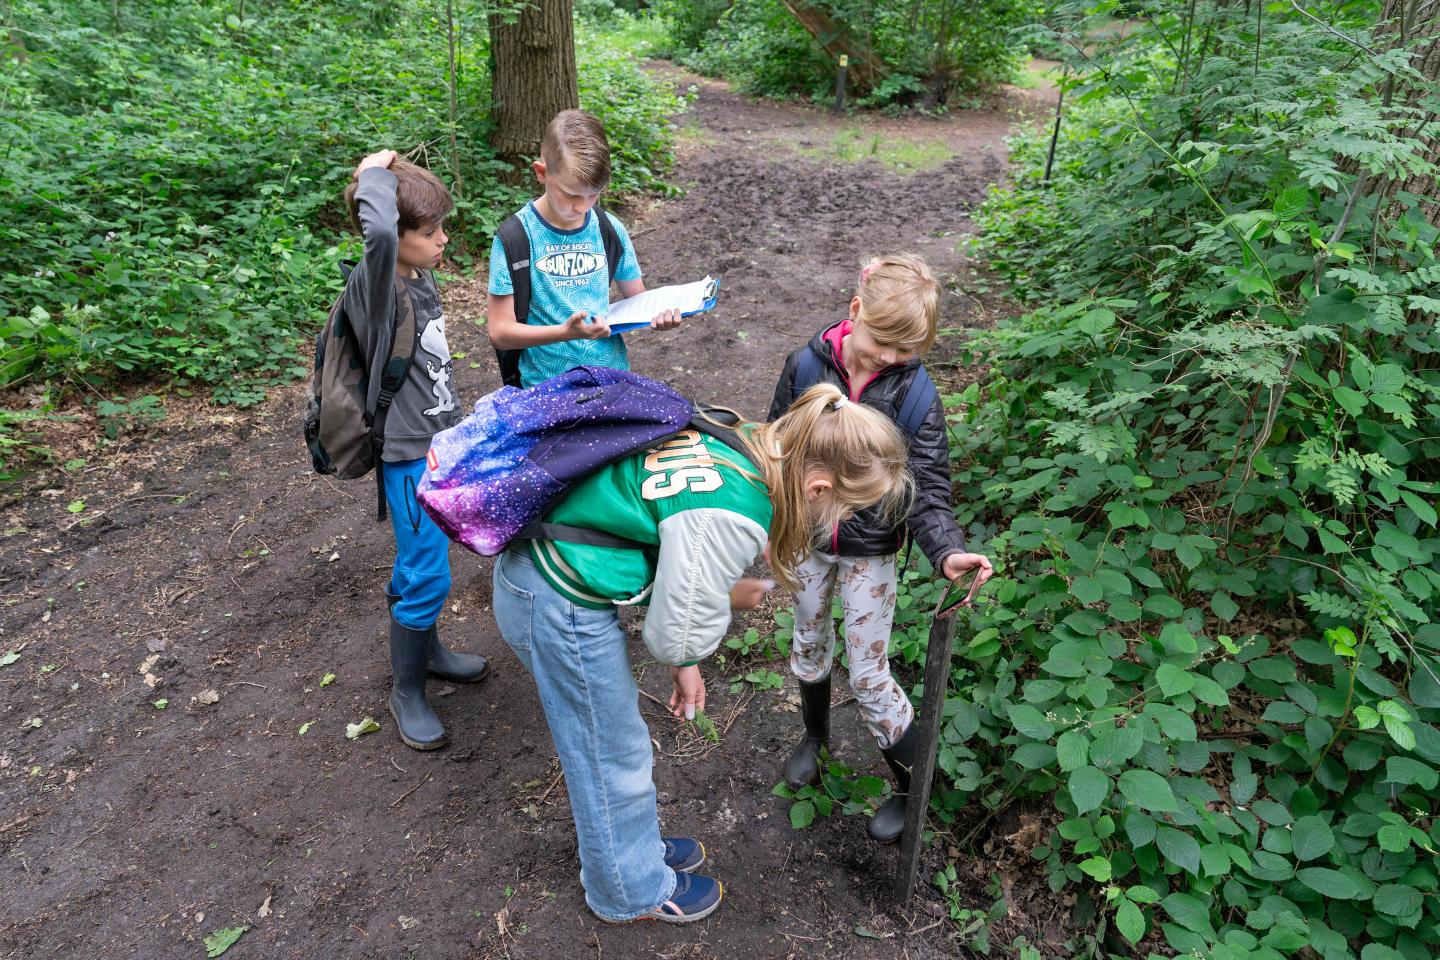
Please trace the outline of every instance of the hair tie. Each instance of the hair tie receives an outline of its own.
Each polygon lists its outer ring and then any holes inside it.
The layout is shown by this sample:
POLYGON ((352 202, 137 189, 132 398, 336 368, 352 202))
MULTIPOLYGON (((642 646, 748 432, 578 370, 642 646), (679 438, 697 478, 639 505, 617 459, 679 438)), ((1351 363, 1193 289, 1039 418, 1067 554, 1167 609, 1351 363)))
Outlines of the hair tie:
POLYGON ((843 406, 850 402, 848 399, 842 396, 842 397, 835 399, 830 405, 830 409, 837 411, 843 406))
POLYGON ((860 275, 860 279, 862 284, 869 281, 868 280, 871 274, 876 267, 878 263, 872 263, 862 268, 860 275))

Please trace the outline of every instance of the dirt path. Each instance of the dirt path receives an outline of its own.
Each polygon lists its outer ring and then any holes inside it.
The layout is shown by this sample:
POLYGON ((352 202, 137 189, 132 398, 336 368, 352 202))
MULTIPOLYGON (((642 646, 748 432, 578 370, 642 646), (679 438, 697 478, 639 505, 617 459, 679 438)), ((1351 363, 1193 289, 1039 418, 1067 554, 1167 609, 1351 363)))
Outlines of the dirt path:
MULTIPOLYGON (((729 895, 716 916, 694 927, 602 926, 584 908, 567 802, 532 684, 497 635, 489 609, 489 562, 454 550, 455 588, 440 627, 453 642, 493 658, 495 674, 479 687, 431 685, 451 745, 423 755, 401 745, 389 719, 382 588, 391 557, 389 532, 373 522, 371 482, 333 483, 310 472, 297 432, 298 385, 250 411, 198 407, 103 456, 66 485, 33 491, 4 511, 0 558, 0 655, 21 648, 0 676, 0 957, 196 958, 204 937, 220 927, 251 926, 226 958, 699 957, 954 957, 953 930, 932 887, 904 911, 888 906, 895 851, 869 845, 861 818, 834 818, 797 833, 770 788, 798 725, 792 706, 776 691, 735 693, 710 669, 711 713, 728 730, 708 752, 650 704, 663 823, 668 831, 702 837, 729 895), (350 742, 344 728, 369 714, 382 731, 350 742)), ((948 278, 963 270, 955 245, 986 185, 1001 174, 1006 110, 964 112, 943 120, 839 120, 805 107, 752 102, 698 80, 699 97, 687 117, 678 179, 689 187, 685 198, 631 213, 637 249, 650 284, 692 279, 708 270, 724 277, 722 308, 674 334, 632 337, 633 368, 761 416, 784 355, 844 308, 862 253, 915 248, 948 278), (899 162, 931 165, 919 176, 897 169, 899 162)), ((487 341, 476 326, 484 286, 465 282, 446 287, 460 396, 471 400, 497 385, 487 341)), ((882 765, 851 704, 837 709, 834 752, 861 769, 878 773, 882 765)), ((976 324, 975 302, 952 286, 944 304, 948 323, 976 324)), ((634 646, 643 688, 664 699, 667 676, 634 646)))

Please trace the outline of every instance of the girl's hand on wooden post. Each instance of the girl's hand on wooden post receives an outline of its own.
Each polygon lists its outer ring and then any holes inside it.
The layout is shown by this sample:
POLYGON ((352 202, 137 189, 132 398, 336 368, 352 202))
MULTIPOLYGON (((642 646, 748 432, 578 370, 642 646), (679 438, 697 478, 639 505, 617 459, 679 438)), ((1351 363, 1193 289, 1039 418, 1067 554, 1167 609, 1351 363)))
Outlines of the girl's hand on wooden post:
POLYGON ((978 594, 980 589, 993 575, 993 567, 988 558, 980 554, 968 553, 951 553, 942 560, 942 575, 953 582, 973 570, 976 574, 962 605, 969 605, 978 594))

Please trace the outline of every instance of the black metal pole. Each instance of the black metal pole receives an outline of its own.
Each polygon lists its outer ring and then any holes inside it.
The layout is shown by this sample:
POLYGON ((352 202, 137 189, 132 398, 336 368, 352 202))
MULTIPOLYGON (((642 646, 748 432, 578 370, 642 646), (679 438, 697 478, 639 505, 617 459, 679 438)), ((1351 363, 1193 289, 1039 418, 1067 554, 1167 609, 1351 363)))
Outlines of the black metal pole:
POLYGON ((841 54, 839 60, 836 87, 834 111, 836 114, 843 112, 844 106, 845 87, 848 64, 848 55, 841 54))
POLYGON ((1048 185, 1051 178, 1052 169, 1061 121, 1061 112, 1064 95, 1064 86, 1059 89, 1054 125, 1049 145, 1043 180, 1044 184, 1048 185))
POLYGON ((912 896, 918 870, 929 796, 938 750, 938 738, 943 718, 955 628, 955 616, 960 604, 948 602, 955 591, 967 589, 952 581, 948 586, 936 608, 930 632, 925 669, 923 698, 920 712, 913 722, 919 724, 919 742, 914 761, 894 894, 900 905, 908 903, 912 896))

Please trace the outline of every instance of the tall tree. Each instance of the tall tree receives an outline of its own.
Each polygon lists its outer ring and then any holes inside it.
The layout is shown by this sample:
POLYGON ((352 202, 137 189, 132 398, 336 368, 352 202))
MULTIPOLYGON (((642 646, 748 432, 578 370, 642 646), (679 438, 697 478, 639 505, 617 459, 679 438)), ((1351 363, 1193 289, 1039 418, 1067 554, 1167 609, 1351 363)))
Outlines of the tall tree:
POLYGON ((490 15, 489 23, 495 127, 492 143, 502 159, 519 169, 538 155, 541 138, 550 120, 560 111, 578 106, 578 91, 573 28, 573 0, 529 0, 517 8, 511 7, 490 15))
MULTIPOLYGON (((1402 83, 1393 92, 1393 103, 1422 109, 1426 112, 1409 126, 1412 133, 1423 137, 1427 159, 1440 164, 1440 113, 1437 113, 1435 92, 1440 81, 1440 3, 1435 0, 1384 0, 1381 34, 1392 44, 1404 46, 1412 52, 1411 66, 1424 76, 1426 82, 1402 83)), ((1440 224, 1440 179, 1433 174, 1416 174, 1390 187, 1428 199, 1421 206, 1432 224, 1440 224)))

